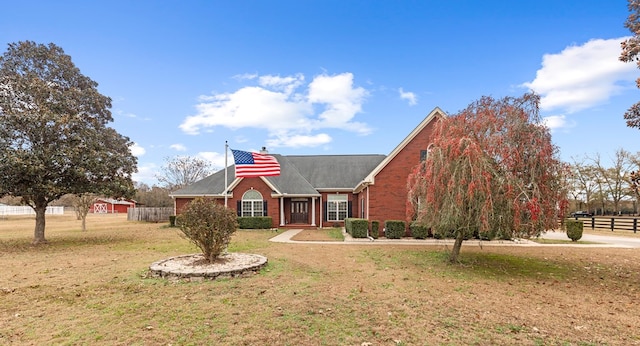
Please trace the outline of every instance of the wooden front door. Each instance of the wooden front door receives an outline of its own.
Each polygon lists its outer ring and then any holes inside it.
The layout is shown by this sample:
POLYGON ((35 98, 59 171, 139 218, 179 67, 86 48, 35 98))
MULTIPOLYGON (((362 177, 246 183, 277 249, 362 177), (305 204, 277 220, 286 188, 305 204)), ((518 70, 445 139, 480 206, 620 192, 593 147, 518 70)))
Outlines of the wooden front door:
POLYGON ((291 220, 290 218, 292 224, 308 224, 308 201, 292 201, 291 204, 291 220))

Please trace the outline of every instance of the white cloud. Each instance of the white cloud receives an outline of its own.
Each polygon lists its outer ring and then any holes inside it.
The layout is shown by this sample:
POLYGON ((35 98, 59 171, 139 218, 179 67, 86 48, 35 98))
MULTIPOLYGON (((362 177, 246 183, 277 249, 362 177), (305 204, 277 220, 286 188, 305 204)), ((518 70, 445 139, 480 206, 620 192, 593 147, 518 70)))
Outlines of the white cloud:
POLYGON ((542 64, 542 68, 537 71, 535 79, 522 85, 541 95, 541 110, 561 109, 571 113, 604 103, 612 96, 627 88, 636 87, 633 83, 638 74, 635 64, 624 63, 618 60, 621 51, 620 44, 626 37, 610 39, 597 39, 591 40, 580 46, 575 45, 565 48, 562 52, 555 54, 544 54, 542 64))
POLYGON ((159 167, 152 163, 148 164, 138 164, 137 169, 138 167, 138 172, 132 174, 132 180, 138 182, 142 182, 151 186, 157 183, 156 175, 159 167))
POLYGON ((353 85, 353 76, 350 72, 334 75, 324 74, 317 76, 304 88, 305 77, 301 74, 285 77, 269 75, 262 76, 244 75, 243 80, 257 81, 258 86, 246 86, 229 93, 217 93, 200 97, 200 103, 195 106, 197 114, 186 118, 180 126, 185 133, 195 135, 219 126, 231 129, 254 128, 268 130, 270 147, 283 147, 308 146, 325 144, 332 139, 328 135, 314 133, 323 129, 340 129, 367 135, 371 130, 368 125, 352 120, 356 115, 362 112, 362 105, 369 94, 367 90, 353 85))
POLYGON ((270 75, 264 76, 260 76, 258 80, 260 85, 266 88, 270 87, 274 89, 284 91, 285 95, 290 95, 293 91, 303 84, 304 80, 304 76, 302 74, 298 74, 294 76, 283 77, 270 75))
POLYGON ((410 106, 413 106, 417 104, 417 96, 412 92, 406 92, 402 89, 404 88, 399 88, 399 90, 398 91, 401 99, 407 100, 410 106))
MULTIPOLYGON (((215 170, 219 169, 224 168, 225 158, 224 153, 212 152, 199 152, 196 156, 210 162, 215 170)), ((233 157, 229 152, 227 159, 229 165, 233 164, 233 157)))
POLYGON ((131 152, 133 156, 139 157, 144 155, 146 152, 146 150, 141 146, 137 143, 134 142, 130 147, 131 152))
POLYGON ((186 151, 187 149, 185 145, 178 143, 170 145, 170 148, 175 150, 178 151, 186 151))
POLYGON ((285 146, 294 147, 314 147, 326 144, 332 141, 332 138, 328 134, 323 133, 315 135, 295 135, 287 137, 269 139, 266 143, 268 147, 281 147, 285 146))
POLYGON ((246 74, 241 74, 231 77, 239 81, 246 80, 252 80, 257 78, 258 76, 258 74, 254 74, 244 73, 246 74))
POLYGON ((542 122, 552 131, 556 129, 566 127, 569 125, 568 123, 565 115, 555 115, 551 116, 543 117, 542 122))

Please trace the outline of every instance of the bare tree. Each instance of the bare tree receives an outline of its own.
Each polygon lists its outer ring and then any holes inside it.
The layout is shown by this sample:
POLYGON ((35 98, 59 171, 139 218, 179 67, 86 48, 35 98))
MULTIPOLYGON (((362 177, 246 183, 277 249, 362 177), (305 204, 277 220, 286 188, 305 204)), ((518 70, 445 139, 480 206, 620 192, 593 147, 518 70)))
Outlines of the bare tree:
POLYGON ((86 218, 90 209, 92 205, 95 201, 97 197, 96 194, 86 193, 84 194, 80 194, 75 196, 73 204, 76 215, 78 220, 82 220, 82 231, 86 231, 86 218))
POLYGON ((142 183, 136 183, 136 191, 135 198, 137 203, 149 207, 173 207, 173 201, 169 195, 170 191, 168 189, 154 185, 150 187, 146 184, 142 183))
POLYGON ((626 197, 630 197, 631 188, 628 177, 629 173, 633 171, 634 165, 631 159, 631 154, 623 149, 618 149, 611 161, 612 166, 606 167, 602 162, 599 154, 597 154, 591 159, 598 173, 598 182, 603 201, 603 209, 604 207, 604 200, 610 200, 613 205, 613 213, 619 213, 620 209, 620 202, 626 197))
POLYGON ((171 192, 191 184, 213 173, 210 162, 202 158, 187 156, 178 156, 171 158, 165 158, 165 163, 161 168, 161 174, 156 175, 156 179, 168 190, 171 192))
POLYGON ((574 158, 571 167, 571 175, 572 189, 571 193, 575 199, 578 199, 586 205, 586 210, 592 212, 594 197, 598 188, 596 167, 585 163, 586 159, 578 160, 574 158))

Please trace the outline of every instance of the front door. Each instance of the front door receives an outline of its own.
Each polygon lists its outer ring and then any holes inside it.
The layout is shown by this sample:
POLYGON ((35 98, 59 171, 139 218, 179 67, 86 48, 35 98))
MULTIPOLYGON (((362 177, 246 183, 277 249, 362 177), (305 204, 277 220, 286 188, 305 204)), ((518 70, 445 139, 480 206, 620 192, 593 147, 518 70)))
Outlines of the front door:
POLYGON ((296 224, 308 224, 308 201, 291 201, 291 223, 296 224))

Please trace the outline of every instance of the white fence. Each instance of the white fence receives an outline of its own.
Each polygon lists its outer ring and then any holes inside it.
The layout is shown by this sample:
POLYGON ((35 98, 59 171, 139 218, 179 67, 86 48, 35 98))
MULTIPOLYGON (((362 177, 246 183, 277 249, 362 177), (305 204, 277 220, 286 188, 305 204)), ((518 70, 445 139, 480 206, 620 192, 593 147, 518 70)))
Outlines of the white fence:
MULTIPOLYGON (((11 215, 35 215, 35 211, 31 207, 27 206, 0 206, 0 216, 11 215)), ((48 206, 46 209, 45 214, 54 215, 64 215, 64 206, 48 206)))

